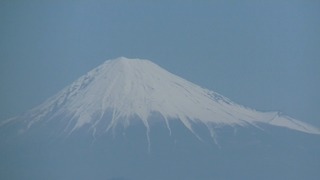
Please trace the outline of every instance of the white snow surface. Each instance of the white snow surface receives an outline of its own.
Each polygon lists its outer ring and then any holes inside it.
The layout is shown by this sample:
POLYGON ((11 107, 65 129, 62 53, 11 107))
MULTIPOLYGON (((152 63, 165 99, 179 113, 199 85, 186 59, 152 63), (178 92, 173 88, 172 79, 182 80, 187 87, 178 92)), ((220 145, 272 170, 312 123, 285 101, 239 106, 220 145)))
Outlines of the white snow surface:
POLYGON ((113 130, 118 124, 127 127, 132 123, 131 119, 136 118, 140 119, 146 127, 148 135, 154 119, 150 116, 155 113, 160 114, 168 129, 171 133, 170 122, 176 120, 181 121, 190 131, 194 133, 192 125, 195 123, 204 123, 214 137, 214 129, 218 126, 246 126, 251 125, 259 127, 262 124, 266 124, 283 127, 312 134, 320 134, 320 130, 313 126, 283 115, 277 112, 261 112, 236 104, 225 97, 219 94, 201 87, 177 76, 163 69, 149 60, 131 59, 121 57, 113 60, 109 60, 86 74, 45 102, 27 113, 27 115, 31 120, 27 122, 29 128, 35 123, 43 121, 47 121, 56 117, 69 115, 69 128, 70 133, 86 125, 90 127, 94 133, 101 123, 106 124, 105 131, 113 130), (103 115, 112 113, 111 118, 107 118, 103 115))

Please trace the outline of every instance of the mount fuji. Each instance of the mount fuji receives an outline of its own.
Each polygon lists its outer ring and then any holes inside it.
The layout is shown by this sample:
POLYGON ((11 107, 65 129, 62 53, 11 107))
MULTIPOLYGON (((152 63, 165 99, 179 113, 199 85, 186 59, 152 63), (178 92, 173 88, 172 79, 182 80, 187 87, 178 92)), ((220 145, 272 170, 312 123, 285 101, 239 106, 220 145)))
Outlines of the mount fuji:
POLYGON ((121 57, 106 62, 86 74, 38 106, 21 115, 1 122, 0 127, 1 152, 0 157, 0 179, 143 179, 316 179, 320 177, 320 130, 316 127, 277 112, 262 112, 240 105, 217 93, 200 87, 163 69, 149 60, 131 59, 121 57))

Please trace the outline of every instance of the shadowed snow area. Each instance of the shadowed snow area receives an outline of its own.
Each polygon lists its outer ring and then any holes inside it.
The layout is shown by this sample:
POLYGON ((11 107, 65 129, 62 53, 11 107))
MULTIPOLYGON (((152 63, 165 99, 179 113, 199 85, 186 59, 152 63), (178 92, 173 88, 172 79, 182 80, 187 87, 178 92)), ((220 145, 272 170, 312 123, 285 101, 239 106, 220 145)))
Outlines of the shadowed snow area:
MULTIPOLYGON (((127 127, 132 123, 131 119, 138 117, 146 127, 147 136, 150 131, 150 125, 154 118, 150 118, 154 113, 159 114, 161 118, 166 124, 169 133, 171 133, 170 124, 170 120, 180 120, 189 130, 195 134, 192 124, 197 123, 201 123, 205 125, 214 137, 214 127, 219 126, 244 126, 251 125, 259 127, 262 123, 282 127, 313 134, 320 134, 320 130, 315 127, 276 112, 260 112, 237 104, 219 94, 201 87, 177 76, 163 69, 149 60, 131 59, 121 57, 113 60, 109 60, 81 77, 69 86, 65 88, 56 95, 49 99, 39 106, 26 113, 22 117, 25 121, 27 129, 39 122, 44 121, 49 121, 61 116, 68 117, 65 129, 66 133, 71 133, 82 127, 87 126, 91 129, 94 135, 102 123, 105 131, 113 130, 118 124, 127 127)), ((22 118, 21 117, 11 119, 13 120, 22 118)))

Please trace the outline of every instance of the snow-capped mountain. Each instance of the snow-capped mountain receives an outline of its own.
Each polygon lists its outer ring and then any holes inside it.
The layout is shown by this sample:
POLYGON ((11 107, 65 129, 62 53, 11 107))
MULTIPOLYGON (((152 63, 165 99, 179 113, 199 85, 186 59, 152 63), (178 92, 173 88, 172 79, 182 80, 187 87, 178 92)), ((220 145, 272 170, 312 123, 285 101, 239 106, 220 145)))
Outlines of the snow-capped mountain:
POLYGON ((320 155, 320 130, 316 127, 277 112, 261 112, 242 106, 215 92, 202 88, 163 69, 149 60, 120 58, 107 61, 80 78, 40 105, 19 116, 0 122, 0 179, 30 179, 67 180, 71 179, 132 180, 170 180, 183 179, 187 180, 240 179, 280 180, 285 179, 308 179, 315 180, 319 179, 320 155))
POLYGON ((192 127, 194 123, 203 123, 214 136, 214 127, 219 126, 258 126, 262 124, 266 124, 283 127, 307 133, 320 134, 319 129, 307 124, 276 112, 261 112, 241 106, 237 104, 217 93, 203 88, 179 77, 165 70, 148 60, 132 59, 122 57, 117 59, 107 61, 80 78, 44 103, 28 112, 21 118, 25 120, 25 130, 31 128, 34 124, 52 120, 58 117, 68 117, 62 119, 66 125, 64 131, 70 133, 85 126, 89 127, 94 135, 98 131, 105 132, 114 129, 118 124, 128 128, 132 122, 133 117, 136 117, 144 123, 148 135, 150 131, 150 127, 153 122, 154 118, 151 117, 155 114, 160 115, 160 119, 165 122, 169 133, 171 132, 170 125, 170 121, 175 120, 181 121, 187 129, 196 134, 192 127))

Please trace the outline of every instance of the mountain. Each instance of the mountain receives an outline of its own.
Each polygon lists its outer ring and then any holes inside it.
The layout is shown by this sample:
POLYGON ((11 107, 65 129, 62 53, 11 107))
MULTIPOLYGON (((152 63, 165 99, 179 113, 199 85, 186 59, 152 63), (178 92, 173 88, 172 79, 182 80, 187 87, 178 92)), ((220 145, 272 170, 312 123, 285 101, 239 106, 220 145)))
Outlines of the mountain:
POLYGON ((40 105, 21 115, 4 121, 0 124, 1 146, 3 151, 0 155, 1 161, 0 166, 7 171, 2 173, 2 179, 21 179, 21 173, 32 179, 169 179, 289 179, 304 178, 312 179, 319 176, 320 159, 318 153, 320 149, 320 130, 313 126, 285 115, 279 112, 261 112, 242 106, 215 92, 202 88, 163 69, 149 60, 121 58, 107 61, 80 78, 40 105), (272 176, 264 171, 264 166, 271 168, 272 176), (256 172, 253 172, 242 165, 246 164, 256 172), (233 170, 234 174, 224 173, 229 170, 233 170), (168 174, 160 169, 172 172, 168 174), (21 162, 18 166, 13 162, 21 162), (145 168, 150 171, 144 173, 145 168), (29 169, 26 173, 23 169, 29 169))

